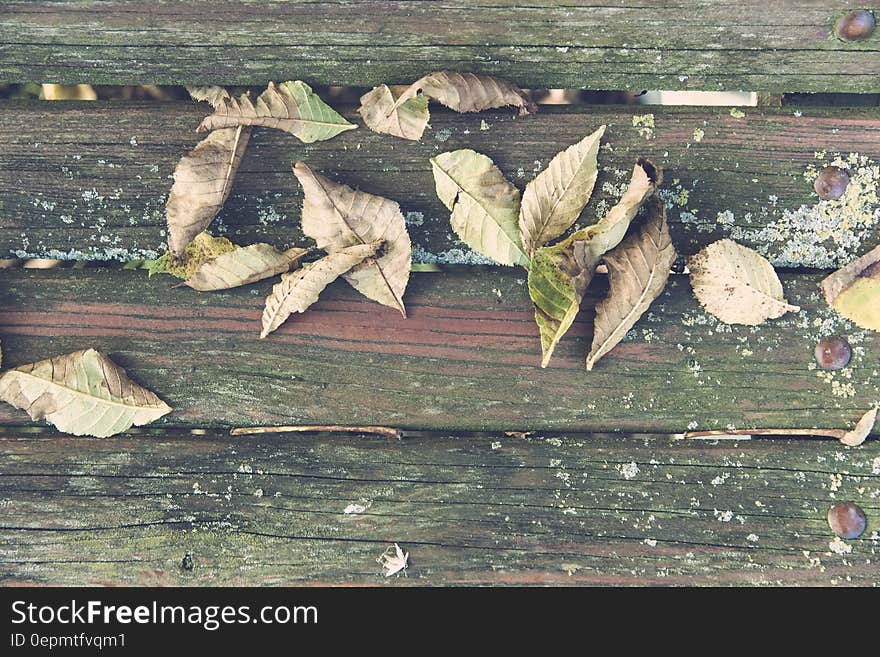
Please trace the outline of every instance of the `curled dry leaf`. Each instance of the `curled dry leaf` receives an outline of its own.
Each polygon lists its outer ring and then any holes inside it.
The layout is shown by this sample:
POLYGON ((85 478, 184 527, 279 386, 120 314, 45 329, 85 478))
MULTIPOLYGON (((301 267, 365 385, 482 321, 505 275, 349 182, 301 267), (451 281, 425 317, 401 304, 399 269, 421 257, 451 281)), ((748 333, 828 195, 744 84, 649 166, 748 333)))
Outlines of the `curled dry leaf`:
POLYGON ((344 131, 356 129, 356 125, 350 123, 318 97, 307 84, 299 81, 281 83, 277 88, 272 82, 253 104, 247 94, 234 98, 223 99, 214 113, 203 120, 197 131, 202 132, 235 126, 262 126, 286 131, 306 143, 330 139, 344 131))
POLYGON ((231 241, 224 237, 214 237, 206 232, 198 234, 183 250, 181 254, 177 256, 169 252, 164 254, 155 260, 145 262, 145 267, 149 272, 149 276, 156 274, 168 274, 183 279, 190 279, 202 265, 238 248, 231 241))
POLYGON ((880 332, 880 245, 863 256, 822 280, 822 287, 826 300, 836 311, 862 328, 880 332))
POLYGON ((201 102, 207 102, 212 105, 215 109, 221 105, 223 101, 230 99, 230 95, 225 88, 218 86, 188 86, 186 88, 192 99, 201 102))
POLYGON ((557 154, 545 169, 528 184, 523 195, 519 218, 519 227, 522 243, 527 253, 531 256, 537 248, 561 235, 572 226, 590 199, 598 174, 598 151, 606 126, 603 125, 592 134, 557 154))
POLYGON ((428 109, 428 97, 458 112, 474 112, 507 106, 520 107, 520 114, 534 113, 537 108, 520 88, 511 82, 488 76, 470 73, 436 72, 421 78, 408 87, 381 85, 361 97, 361 105, 359 111, 368 127, 376 132, 392 135, 416 141, 420 139, 430 117, 428 109))
POLYGON ((840 439, 841 443, 850 446, 857 446, 863 443, 874 427, 877 419, 878 412, 878 408, 874 407, 862 416, 856 425, 853 430, 845 433, 840 439))
POLYGON ((603 255, 618 245, 623 239, 632 220, 645 200, 653 194, 660 182, 661 173, 653 164, 641 158, 634 168, 628 188, 617 204, 599 222, 576 232, 558 244, 537 249, 531 263, 528 278, 529 293, 535 306, 535 316, 541 337, 542 349, 542 367, 546 367, 556 346, 572 324, 580 308, 581 301, 603 255))
POLYGON ((451 210, 451 225, 459 237, 471 248, 501 264, 529 266, 529 259, 520 240, 518 221, 520 202, 520 191, 510 183, 488 157, 469 149, 462 149, 441 154, 431 159, 437 195, 447 208, 451 210))
POLYGON ((621 340, 664 289, 676 255, 667 226, 664 204, 654 195, 647 203, 647 214, 643 220, 638 222, 637 229, 632 233, 617 247, 604 256, 604 261, 608 268, 610 285, 608 295, 597 305, 592 346, 586 361, 587 370, 592 370, 598 360, 620 342, 621 340))
POLYGON ((799 312, 800 308, 785 302, 782 285, 771 263, 756 252, 729 239, 723 239, 707 246, 701 251, 688 259, 691 284, 695 294, 703 307, 710 313, 728 324, 758 325, 769 319, 778 318, 789 312, 799 312))
POLYGON ((173 254, 180 255, 193 238, 207 228, 222 207, 230 192, 234 178, 242 159, 251 133, 247 126, 214 131, 180 160, 174 172, 174 182, 166 204, 168 239, 169 248, 173 254))
POLYGON ((374 255, 382 242, 374 242, 369 244, 358 244, 340 249, 313 263, 307 264, 297 271, 283 274, 280 282, 274 286, 271 294, 267 297, 262 318, 262 330, 260 338, 264 338, 281 326, 292 313, 297 312, 301 313, 318 300, 323 289, 341 275, 374 255))
POLYGON ((211 291, 227 289, 249 284, 289 271, 293 267, 308 253, 308 249, 294 248, 282 252, 265 243, 259 243, 244 247, 238 247, 202 264, 184 283, 188 286, 199 291, 211 291))
POLYGON ((60 430, 69 434, 108 437, 126 430, 133 425, 139 426, 146 425, 173 410, 153 393, 130 380, 125 371, 104 354, 92 348, 18 367, 0 375, 0 399, 26 411, 34 421, 45 418, 60 430))
POLYGON ((363 295, 384 305, 397 309, 406 317, 403 296, 410 276, 412 249, 404 218, 397 203, 388 199, 363 192, 333 181, 312 171, 305 163, 297 162, 292 170, 305 191, 301 222, 304 233, 316 241, 318 247, 332 253, 357 244, 368 244, 379 241, 384 242, 381 255, 345 273, 344 278, 363 295))
POLYGON ((398 105, 397 100, 406 87, 390 86, 382 84, 362 96, 359 111, 366 125, 375 132, 417 141, 421 138, 430 118, 427 96, 421 95, 413 97, 398 105))

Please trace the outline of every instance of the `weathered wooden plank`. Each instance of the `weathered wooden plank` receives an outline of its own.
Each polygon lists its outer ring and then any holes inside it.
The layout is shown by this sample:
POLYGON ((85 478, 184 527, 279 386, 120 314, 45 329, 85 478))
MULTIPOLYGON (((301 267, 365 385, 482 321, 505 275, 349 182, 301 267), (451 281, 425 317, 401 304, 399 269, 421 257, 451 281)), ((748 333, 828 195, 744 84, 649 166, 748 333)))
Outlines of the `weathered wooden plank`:
MULTIPOLYGON (((138 6, 125 2, 5 2, 0 24, 0 79, 13 82, 109 83, 190 83, 255 84, 273 78, 297 77, 325 84, 370 85, 385 82, 408 82, 435 69, 470 70, 510 77, 524 86, 607 89, 681 89, 873 92, 880 90, 879 36, 860 42, 843 42, 834 35, 835 21, 853 7, 825 0, 784 3, 745 0, 737 2, 690 0, 662 4, 629 0, 598 0, 576 3, 554 0, 407 2, 344 0, 336 2, 248 2, 182 0, 138 6)), ((879 8, 877 0, 866 0, 860 7, 879 8)))
MULTIPOLYGON (((879 241, 877 199, 880 188, 880 108, 745 109, 745 116, 731 116, 729 108, 591 107, 544 108, 536 115, 516 120, 511 112, 464 115, 434 111, 433 129, 420 144, 376 134, 362 127, 324 143, 305 145, 280 131, 255 131, 228 203, 212 227, 241 243, 263 240, 286 246, 304 243, 299 227, 301 192, 290 171, 291 160, 300 159, 343 182, 399 200, 409 220, 417 262, 477 262, 450 230, 448 212, 436 197, 428 159, 441 151, 469 146, 490 155, 508 176, 522 188, 557 152, 603 123, 609 125, 596 197, 582 217, 586 224, 620 193, 636 158, 645 154, 666 168, 665 194, 674 239, 680 252, 689 253, 719 237, 732 236, 770 256, 783 266, 829 267, 843 265, 879 241), (832 159, 835 153, 856 153, 869 159, 861 177, 864 202, 825 219, 816 211, 816 196, 805 172, 832 159)), ((153 253, 164 245, 164 202, 176 161, 199 140, 194 131, 207 109, 195 103, 0 103, 0 253, 4 255, 127 259, 153 253)))
POLYGON ((590 436, 531 437, 422 435, 401 441, 349 436, 260 437, 243 441, 220 436, 132 437, 103 440, 10 434, 0 436, 0 540, 0 582, 11 584, 255 585, 330 584, 458 585, 463 584, 878 585, 880 444, 875 440, 853 449, 825 441, 703 441, 590 436), (825 520, 829 505, 840 500, 856 501, 868 515, 868 531, 860 540, 836 541, 825 520), (395 541, 410 553, 408 577, 384 579, 374 559, 395 541))
MULTIPOLYGON (((170 289, 173 280, 136 271, 6 270, 0 275, 0 327, 6 368, 90 346, 105 350, 139 382, 151 388, 177 410, 160 421, 160 426, 234 426, 296 424, 386 425, 409 429, 623 431, 680 432, 689 429, 849 426, 880 398, 879 337, 838 318, 825 304, 818 287, 820 275, 785 275, 786 297, 804 310, 757 328, 723 326, 700 309, 684 276, 673 276, 666 291, 631 332, 591 373, 583 366, 592 330, 592 309, 606 282, 598 279, 578 321, 560 345, 549 368, 541 370, 539 341, 522 269, 464 268, 414 276, 406 296, 409 319, 363 299, 343 282, 336 282, 309 312, 293 318, 266 340, 258 340, 259 320, 272 280, 227 292, 201 294, 187 288, 170 289), (831 332, 848 336, 855 349, 850 368, 820 377, 813 367, 815 341, 831 332)), ((26 423, 25 413, 0 404, 0 423, 26 423)))

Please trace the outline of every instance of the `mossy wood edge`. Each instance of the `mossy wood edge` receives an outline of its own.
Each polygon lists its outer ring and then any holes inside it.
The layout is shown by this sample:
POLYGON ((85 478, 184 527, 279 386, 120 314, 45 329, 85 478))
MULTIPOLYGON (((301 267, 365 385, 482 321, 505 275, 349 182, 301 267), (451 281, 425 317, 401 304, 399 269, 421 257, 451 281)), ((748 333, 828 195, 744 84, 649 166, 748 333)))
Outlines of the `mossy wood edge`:
MULTIPOLYGON (((752 0, 733 3, 683 0, 673 6, 600 1, 574 3, 555 0, 444 2, 441 11, 431 3, 348 0, 332 3, 179 1, 137 6, 119 0, 107 2, 5 2, 0 22, 0 77, 3 81, 109 84, 262 84, 268 79, 302 78, 311 83, 363 86, 384 83, 408 83, 434 70, 467 70, 510 78, 525 87, 613 89, 682 89, 837 92, 880 92, 880 34, 863 41, 843 42, 835 36, 836 21, 855 6, 821 0, 785 4, 752 0)), ((873 0, 854 7, 880 8, 873 0)))
MULTIPOLYGON (((540 346, 522 269, 461 267, 413 276, 406 294, 408 318, 364 299, 341 280, 331 285, 308 312, 292 319, 265 340, 259 340, 261 311, 273 280, 217 293, 199 293, 184 287, 174 288, 171 277, 146 277, 146 272, 115 270, 6 270, 0 273, 0 324, 4 366, 11 367, 90 346, 104 351, 136 381, 159 394, 175 411, 156 422, 156 426, 196 427, 308 424, 379 425, 410 429, 463 430, 532 430, 682 432, 689 429, 849 427, 880 398, 877 358, 880 338, 837 317, 821 297, 820 275, 788 274, 781 276, 787 298, 803 310, 757 327, 725 326, 701 310, 685 276, 672 276, 665 291, 627 336, 592 372, 585 371, 596 301, 606 293, 606 277, 597 277, 577 321, 560 344, 550 368, 540 369, 540 346), (831 332, 847 336, 855 350, 850 368, 838 373, 818 373, 812 360, 816 341, 831 332)), ((27 424, 26 414, 0 404, 1 424, 27 424)))
MULTIPOLYGON (((255 130, 229 198, 210 229, 244 245, 261 241, 283 248, 308 244, 299 227, 303 193, 291 173, 290 164, 297 159, 336 181, 399 201, 412 234, 415 262, 473 263, 481 261, 451 232, 449 213, 435 194, 429 159, 441 152, 470 147, 489 156, 521 190, 560 151, 605 123, 609 126, 599 155, 600 173, 594 196, 577 226, 587 225, 614 202, 638 157, 647 157, 664 168, 664 191, 673 240, 680 254, 688 256, 715 239, 732 236, 747 245, 775 253, 790 243, 784 258, 786 266, 839 267, 880 241, 878 230, 865 230, 859 239, 832 238, 815 250, 798 244, 814 233, 809 228, 787 229, 786 211, 798 221, 818 200, 805 174, 810 167, 820 167, 836 153, 855 153, 880 163, 880 108, 742 108, 743 116, 732 116, 729 108, 678 108, 655 106, 542 107, 536 115, 516 118, 513 111, 460 115, 437 109, 432 116, 432 129, 419 144, 374 133, 362 126, 323 143, 307 145, 277 130, 255 130), (784 227, 768 236, 762 232, 775 222, 784 227)), ((0 217, 0 257, 48 257, 127 260, 153 255, 165 246, 165 202, 177 160, 200 140, 193 130, 210 109, 205 103, 165 102, 31 102, 0 103, 0 217)), ((343 113, 350 121, 361 123, 350 108, 343 113)))
POLYGON ((586 436, 422 435, 400 440, 346 435, 261 436, 237 439, 221 435, 168 435, 88 439, 8 433, 0 435, 2 516, 1 584, 106 585, 492 585, 878 585, 877 542, 870 533, 880 525, 879 441, 850 450, 825 440, 721 441, 651 439, 635 436, 586 436), (836 541, 825 520, 828 507, 840 499, 857 502, 868 515, 868 533, 858 540, 836 541), (385 579, 375 559, 395 541, 411 554, 407 576, 385 579))

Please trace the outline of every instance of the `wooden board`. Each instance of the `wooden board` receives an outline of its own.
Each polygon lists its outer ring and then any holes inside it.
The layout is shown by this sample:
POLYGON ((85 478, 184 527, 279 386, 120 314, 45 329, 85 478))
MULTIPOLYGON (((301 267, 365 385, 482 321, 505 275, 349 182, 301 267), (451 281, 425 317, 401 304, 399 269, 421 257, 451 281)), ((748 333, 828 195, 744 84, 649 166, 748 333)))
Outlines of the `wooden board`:
POLYGON ((849 449, 823 441, 674 441, 624 436, 548 436, 525 439, 494 435, 465 436, 425 435, 399 441, 355 436, 291 436, 236 439, 220 436, 140 436, 102 440, 6 433, 0 437, 3 465, 0 475, 0 584, 107 585, 289 585, 293 584, 492 585, 880 585, 876 564, 880 518, 880 441, 849 449), (857 502, 868 515, 868 531, 860 540, 836 541, 825 520, 829 505, 842 499, 857 502), (411 555, 407 577, 385 579, 375 559, 395 541, 411 555))
MULTIPOLYGON (((816 216, 816 196, 805 172, 832 160, 835 153, 868 157, 864 198, 876 200, 862 215, 873 222, 880 185, 880 108, 744 108, 744 117, 731 116, 729 108, 619 107, 544 107, 534 116, 515 119, 511 111, 464 115, 433 110, 432 126, 421 144, 373 133, 362 126, 327 142, 305 145, 281 131, 256 130, 229 200, 211 228, 243 244, 261 240, 285 246, 305 243, 299 228, 301 192, 289 169, 293 160, 302 159, 335 179, 399 201, 407 217, 416 250, 415 261, 466 263, 478 260, 450 231, 449 214, 436 197, 428 158, 443 151, 469 147, 488 154, 521 189, 556 153, 602 124, 609 126, 600 160, 603 170, 594 199, 582 216, 581 224, 591 223, 619 195, 638 156, 648 156, 666 169, 664 193, 676 247, 685 255, 720 237, 731 236, 772 256, 782 266, 830 267, 843 265, 880 241, 880 235, 851 214, 834 215, 832 235, 814 248, 803 247, 829 230, 816 216), (654 120, 653 130, 632 122, 654 120)), ((177 160, 200 139, 193 131, 209 108, 197 103, 35 102, 0 104, 0 252, 1 256, 127 259, 152 255, 164 245, 165 200, 177 160)), ((355 112, 345 112, 352 122, 359 120, 355 112)))
POLYGON ((416 2, 380 2, 360 0, 333 2, 244 2, 192 0, 134 5, 120 0, 107 2, 4 2, 0 24, 0 79, 11 82, 134 84, 189 83, 261 84, 270 79, 300 78, 321 84, 372 85, 384 82, 405 83, 436 69, 469 70, 509 77, 524 86, 605 89, 684 89, 839 92, 877 92, 880 88, 880 34, 862 42, 842 42, 833 34, 837 19, 853 7, 880 8, 877 0, 868 0, 854 6, 822 0, 782 3, 751 0, 732 2, 693 0, 665 3, 600 0, 576 3, 552 0, 416 2))
MULTIPOLYGON (((170 276, 148 279, 145 271, 68 270, 4 270, 0 275, 0 327, 6 368, 88 347, 100 348, 177 410, 157 425, 191 427, 296 424, 378 424, 410 429, 469 430, 523 430, 683 432, 687 429, 849 427, 880 398, 879 336, 838 319, 821 297, 816 275, 784 275, 787 298, 804 310, 757 328, 724 326, 700 309, 684 276, 673 276, 664 294, 628 336, 589 373, 583 366, 592 330, 592 309, 606 282, 598 278, 578 320, 559 347, 549 368, 541 370, 539 340, 522 270, 470 267, 414 276, 405 297, 410 318, 361 298, 344 281, 335 282, 308 313, 294 317, 266 340, 259 340, 259 318, 272 281, 220 293, 199 293, 184 287, 173 289, 170 276), (848 336, 856 350, 850 369, 820 377, 813 365, 814 345, 819 338, 836 332, 848 336)), ((0 404, 0 424, 28 423, 25 413, 0 404)))

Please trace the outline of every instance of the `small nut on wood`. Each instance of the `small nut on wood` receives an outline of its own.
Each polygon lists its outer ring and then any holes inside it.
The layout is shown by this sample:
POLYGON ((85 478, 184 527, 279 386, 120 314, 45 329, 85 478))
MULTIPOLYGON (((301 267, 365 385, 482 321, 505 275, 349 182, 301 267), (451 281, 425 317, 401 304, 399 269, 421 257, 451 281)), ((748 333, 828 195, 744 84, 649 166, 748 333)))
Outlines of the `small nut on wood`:
POLYGON ((863 510, 857 505, 851 502, 843 502, 833 504, 828 511, 827 517, 829 525, 836 535, 845 539, 853 539, 857 538, 863 534, 867 526, 866 516, 863 510))
POLYGON ((837 25, 837 34, 839 38, 848 41, 864 40, 871 36, 875 27, 875 17, 872 11, 861 9, 852 12, 841 18, 837 25))

